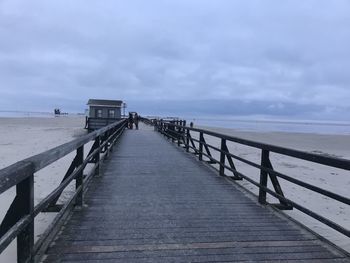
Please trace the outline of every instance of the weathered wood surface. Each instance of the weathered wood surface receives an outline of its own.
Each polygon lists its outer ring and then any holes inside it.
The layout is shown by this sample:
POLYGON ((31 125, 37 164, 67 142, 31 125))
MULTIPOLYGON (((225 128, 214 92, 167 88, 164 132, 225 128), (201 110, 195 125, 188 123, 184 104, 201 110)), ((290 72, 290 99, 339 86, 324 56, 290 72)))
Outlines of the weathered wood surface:
POLYGON ((258 204, 244 194, 224 178, 220 176, 179 148, 169 143, 159 134, 148 129, 141 130, 127 130, 116 146, 101 176, 93 178, 85 197, 86 203, 83 209, 74 211, 70 219, 62 228, 60 233, 47 251, 45 262, 190 262, 278 261, 349 262, 343 254, 323 243, 316 237, 293 223, 258 204))

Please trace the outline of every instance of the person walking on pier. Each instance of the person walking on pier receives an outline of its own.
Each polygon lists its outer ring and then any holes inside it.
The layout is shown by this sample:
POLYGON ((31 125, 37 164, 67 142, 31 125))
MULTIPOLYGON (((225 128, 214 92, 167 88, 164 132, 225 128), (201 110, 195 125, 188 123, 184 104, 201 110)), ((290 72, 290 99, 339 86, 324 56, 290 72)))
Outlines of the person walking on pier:
POLYGON ((129 113, 128 122, 128 127, 129 129, 133 129, 133 118, 132 113, 129 113))
POLYGON ((137 113, 135 113, 134 117, 134 121, 137 131, 138 129, 139 117, 137 113))

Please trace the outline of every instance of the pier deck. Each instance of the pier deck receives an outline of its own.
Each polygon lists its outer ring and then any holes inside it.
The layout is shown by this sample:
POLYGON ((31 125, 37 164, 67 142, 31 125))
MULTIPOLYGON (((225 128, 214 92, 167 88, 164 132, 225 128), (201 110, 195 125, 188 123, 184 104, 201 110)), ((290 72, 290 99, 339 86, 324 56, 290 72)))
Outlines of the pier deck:
POLYGON ((81 209, 75 209, 46 253, 44 262, 221 262, 244 261, 281 261, 348 262, 348 258, 304 229, 275 212, 257 203, 226 179, 176 146, 170 143, 163 137, 145 126, 140 130, 126 130, 115 147, 107 162, 101 175, 93 178, 85 195, 85 206, 81 209))

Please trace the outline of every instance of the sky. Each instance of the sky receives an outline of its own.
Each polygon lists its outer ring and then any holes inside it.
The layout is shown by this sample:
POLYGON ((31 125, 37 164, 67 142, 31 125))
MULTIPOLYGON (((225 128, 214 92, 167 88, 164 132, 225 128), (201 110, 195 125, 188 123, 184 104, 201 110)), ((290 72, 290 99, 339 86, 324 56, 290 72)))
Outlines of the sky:
POLYGON ((77 0, 43 1, 27 0, 0 0, 0 110, 31 110, 44 111, 59 107, 64 111, 83 112, 88 98, 111 99, 121 99, 127 102, 129 110, 136 110, 146 114, 199 115, 267 115, 272 117, 350 120, 349 114, 350 104, 350 1, 346 0, 182 0, 77 0))

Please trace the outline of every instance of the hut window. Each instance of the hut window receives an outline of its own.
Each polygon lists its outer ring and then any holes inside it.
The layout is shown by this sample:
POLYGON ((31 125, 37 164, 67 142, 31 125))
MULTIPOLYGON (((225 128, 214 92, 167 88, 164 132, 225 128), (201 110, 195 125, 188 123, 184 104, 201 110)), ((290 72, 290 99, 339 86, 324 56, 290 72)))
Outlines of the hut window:
POLYGON ((96 117, 98 118, 102 118, 102 109, 96 109, 96 117))
POLYGON ((109 118, 115 118, 115 110, 109 110, 108 113, 109 118))

